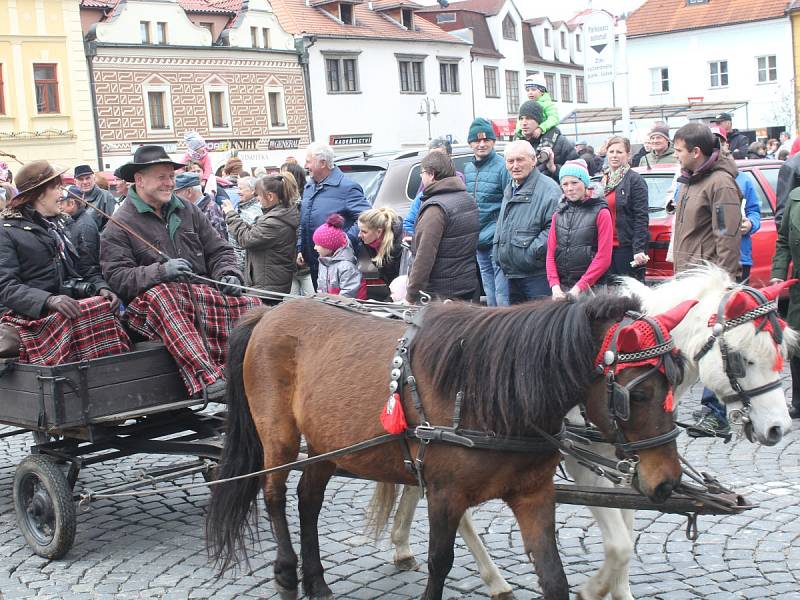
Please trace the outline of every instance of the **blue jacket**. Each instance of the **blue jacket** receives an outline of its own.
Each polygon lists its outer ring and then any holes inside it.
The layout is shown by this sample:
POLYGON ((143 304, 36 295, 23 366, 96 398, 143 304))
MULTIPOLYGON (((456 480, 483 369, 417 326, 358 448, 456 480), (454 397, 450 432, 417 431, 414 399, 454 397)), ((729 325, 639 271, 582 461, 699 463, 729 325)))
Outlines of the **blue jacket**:
MULTIPOLYGON (((409 210, 406 216, 403 220, 403 230, 406 235, 414 236, 415 232, 416 222, 422 203, 422 197, 424 189, 422 184, 420 184, 417 194, 410 205, 409 210)), ((464 175, 460 172, 456 170, 456 176, 463 181, 465 181, 464 175)))
POLYGON ((494 237, 493 258, 508 278, 516 278, 545 275, 547 242, 553 214, 561 199, 561 188, 553 179, 544 175, 535 168, 520 187, 512 182, 506 187, 494 237))
MULTIPOLYGON (((760 229, 761 221, 760 202, 754 187, 749 178, 744 173, 739 173, 736 178, 736 182, 739 187, 745 202, 744 211, 744 217, 750 220, 752 224, 752 228, 748 234, 742 235, 740 249, 740 264, 752 266, 752 241, 751 236, 760 229)), ((677 184, 674 196, 674 200, 677 206, 679 196, 680 184, 677 184)))
POLYGON ((353 247, 357 246, 358 238, 357 218, 363 212, 371 208, 360 185, 346 177, 338 167, 334 167, 328 177, 318 184, 309 177, 303 191, 300 224, 298 234, 298 249, 302 254, 307 265, 315 271, 318 263, 318 257, 315 251, 312 237, 315 230, 326 221, 331 214, 338 213, 344 217, 346 230, 353 247))
POLYGON ((492 247, 498 217, 503 199, 503 195, 506 188, 512 181, 502 157, 492 150, 486 158, 479 162, 474 159, 465 164, 464 172, 467 191, 475 198, 479 211, 480 231, 478 245, 478 249, 485 250, 492 247))
POLYGON ((749 233, 742 236, 740 262, 743 265, 748 265, 752 266, 752 241, 751 236, 760 229, 760 203, 754 187, 749 178, 745 174, 741 173, 736 177, 736 181, 739 186, 745 201, 744 216, 751 221, 752 227, 749 233))

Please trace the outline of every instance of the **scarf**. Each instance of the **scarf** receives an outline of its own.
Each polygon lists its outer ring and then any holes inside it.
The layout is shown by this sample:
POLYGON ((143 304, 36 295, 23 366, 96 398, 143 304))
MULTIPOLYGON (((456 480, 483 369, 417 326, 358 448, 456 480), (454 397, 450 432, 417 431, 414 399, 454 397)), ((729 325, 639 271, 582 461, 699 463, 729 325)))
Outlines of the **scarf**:
POLYGON ((630 169, 630 164, 624 163, 620 168, 615 171, 608 168, 604 174, 603 178, 604 186, 604 193, 608 194, 614 190, 621 182, 630 169))

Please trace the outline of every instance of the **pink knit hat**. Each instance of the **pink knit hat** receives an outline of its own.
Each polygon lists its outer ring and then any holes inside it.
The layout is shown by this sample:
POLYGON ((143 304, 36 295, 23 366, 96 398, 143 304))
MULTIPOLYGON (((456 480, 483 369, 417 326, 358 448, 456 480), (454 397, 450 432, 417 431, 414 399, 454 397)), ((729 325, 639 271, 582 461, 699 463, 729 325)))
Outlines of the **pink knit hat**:
POLYGON ((316 229, 312 237, 314 244, 330 250, 335 251, 343 247, 347 244, 347 236, 343 229, 345 220, 339 213, 333 213, 327 218, 326 222, 316 229))

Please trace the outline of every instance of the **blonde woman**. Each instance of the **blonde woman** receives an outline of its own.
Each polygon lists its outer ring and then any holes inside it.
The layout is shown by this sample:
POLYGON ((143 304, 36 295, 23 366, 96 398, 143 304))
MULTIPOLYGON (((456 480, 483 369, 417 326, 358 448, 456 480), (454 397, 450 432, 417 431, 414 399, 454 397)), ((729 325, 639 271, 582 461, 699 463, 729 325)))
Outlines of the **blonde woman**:
MULTIPOLYGON (((357 250, 357 256, 360 262, 371 262, 377 269, 379 275, 388 287, 399 274, 402 251, 402 237, 403 225, 402 218, 394 211, 387 207, 371 209, 362 213, 358 219, 359 235, 359 242, 357 250)), ((379 299, 388 300, 388 297, 379 299)))

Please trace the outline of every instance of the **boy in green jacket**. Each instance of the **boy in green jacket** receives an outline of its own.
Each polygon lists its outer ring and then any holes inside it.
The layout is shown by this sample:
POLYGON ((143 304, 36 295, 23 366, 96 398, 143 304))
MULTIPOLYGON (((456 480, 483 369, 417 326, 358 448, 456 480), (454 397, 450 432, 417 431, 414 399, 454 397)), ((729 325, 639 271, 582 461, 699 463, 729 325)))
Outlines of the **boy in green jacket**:
MULTIPOLYGON (((526 94, 529 99, 535 101, 542 107, 544 114, 544 119, 534 134, 535 138, 543 137, 552 143, 552 134, 553 130, 560 122, 558 110, 549 93, 546 86, 544 77, 542 73, 527 76, 525 83, 526 94)), ((524 139, 521 129, 521 125, 518 121, 515 133, 515 139, 524 139)))

